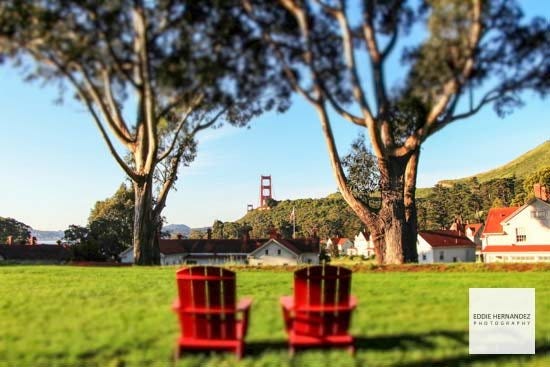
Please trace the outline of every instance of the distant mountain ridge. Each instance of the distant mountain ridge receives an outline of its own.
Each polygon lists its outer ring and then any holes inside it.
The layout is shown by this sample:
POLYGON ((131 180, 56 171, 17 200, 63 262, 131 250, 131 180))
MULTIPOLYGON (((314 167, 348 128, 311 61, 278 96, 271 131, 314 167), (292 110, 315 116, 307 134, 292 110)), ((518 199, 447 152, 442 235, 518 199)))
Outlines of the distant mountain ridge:
POLYGON ((190 227, 184 224, 168 224, 170 225, 163 226, 162 230, 166 232, 168 232, 172 234, 177 234, 179 233, 185 236, 189 236, 191 229, 190 227))
POLYGON ((60 230, 43 230, 31 229, 31 236, 36 237, 38 242, 39 243, 43 241, 56 241, 62 239, 64 236, 64 231, 60 230))

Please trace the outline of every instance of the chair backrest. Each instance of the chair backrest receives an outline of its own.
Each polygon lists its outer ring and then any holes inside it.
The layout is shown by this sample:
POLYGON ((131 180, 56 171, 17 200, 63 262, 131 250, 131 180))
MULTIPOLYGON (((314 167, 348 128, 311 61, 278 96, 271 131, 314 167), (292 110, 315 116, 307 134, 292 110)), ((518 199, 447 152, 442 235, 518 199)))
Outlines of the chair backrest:
POLYGON ((339 335, 347 334, 352 310, 345 308, 349 305, 351 282, 351 270, 341 267, 324 265, 322 266, 312 266, 296 271, 294 275, 294 297, 296 316, 294 323, 294 331, 299 334, 316 336, 339 335))
POLYGON ((236 282, 235 273, 226 269, 209 266, 197 266, 177 270, 177 279, 180 307, 179 315, 183 336, 204 339, 235 339, 235 326, 236 282))

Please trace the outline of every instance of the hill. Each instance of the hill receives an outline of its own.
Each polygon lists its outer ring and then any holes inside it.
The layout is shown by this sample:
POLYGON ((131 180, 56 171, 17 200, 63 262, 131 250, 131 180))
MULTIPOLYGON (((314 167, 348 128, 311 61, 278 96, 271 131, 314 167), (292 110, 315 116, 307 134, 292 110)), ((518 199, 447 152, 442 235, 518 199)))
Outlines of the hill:
POLYGON ((191 229, 190 227, 184 224, 170 224, 162 227, 163 231, 168 232, 172 234, 181 234, 185 236, 189 236, 191 229))
POLYGON ((49 241, 50 242, 59 240, 63 238, 64 236, 64 231, 62 230, 44 230, 32 229, 31 231, 31 235, 35 237, 37 237, 38 243, 40 243, 45 241, 49 241))
MULTIPOLYGON (((521 179, 530 174, 546 166, 550 165, 550 139, 511 161, 501 166, 488 171, 476 174, 465 178, 444 180, 439 181, 438 184, 445 186, 451 186, 457 183, 465 183, 471 178, 476 177, 481 184, 495 179, 514 177, 521 179)), ((416 198, 426 198, 432 192, 432 188, 417 188, 416 193, 416 198)))
POLYGON ((439 184, 446 185, 457 183, 463 183, 476 176, 479 182, 486 182, 494 179, 510 177, 516 176, 518 178, 522 178, 546 166, 550 165, 550 139, 531 150, 504 165, 491 170, 468 177, 454 180, 445 180, 439 181, 439 184))
POLYGON ((284 237, 292 237, 293 223, 291 216, 294 210, 296 221, 296 237, 305 237, 312 236, 314 229, 321 238, 332 236, 342 236, 351 237, 357 234, 363 225, 338 192, 324 198, 316 199, 305 199, 274 201, 272 207, 268 209, 256 209, 249 212, 236 222, 242 225, 246 224, 252 227, 251 236, 255 238, 266 238, 272 226, 278 228, 282 233, 284 237))

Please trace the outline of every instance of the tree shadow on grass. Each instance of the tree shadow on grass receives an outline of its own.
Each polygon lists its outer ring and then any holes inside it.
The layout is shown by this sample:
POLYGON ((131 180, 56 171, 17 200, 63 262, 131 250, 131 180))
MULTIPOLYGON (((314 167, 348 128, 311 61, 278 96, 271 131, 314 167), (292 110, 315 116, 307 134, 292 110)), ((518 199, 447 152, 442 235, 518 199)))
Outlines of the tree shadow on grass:
MULTIPOLYGON (((425 351, 425 357, 419 360, 395 362, 389 365, 408 367, 443 366, 466 366, 476 363, 485 363, 497 364, 506 362, 520 365, 535 357, 545 356, 550 357, 550 341, 537 346, 535 356, 523 355, 472 355, 468 354, 456 355, 441 358, 433 357, 431 352, 441 347, 441 343, 449 342, 449 348, 468 348, 468 333, 460 331, 436 330, 424 333, 414 333, 387 335, 361 336, 355 336, 355 345, 358 353, 373 351, 384 351, 399 350, 404 352, 425 351)), ((286 339, 277 340, 255 340, 246 342, 245 357, 251 357, 256 358, 270 352, 277 353, 288 353, 288 344, 286 339)), ((201 355, 205 356, 212 355, 212 351, 187 352, 192 355, 201 355)), ((373 361, 375 366, 377 361, 373 361)))
POLYGON ((257 357, 267 352, 272 352, 279 353, 284 351, 285 353, 288 349, 288 344, 286 340, 261 340, 257 341, 251 341, 246 343, 246 356, 252 356, 257 357))
POLYGON ((535 350, 535 355, 485 355, 467 354, 457 355, 439 358, 430 358, 429 350, 434 350, 441 347, 440 342, 446 339, 459 347, 468 347, 468 333, 459 331, 436 330, 431 332, 415 334, 401 334, 366 337, 356 337, 356 345, 358 352, 371 350, 381 351, 398 349, 402 351, 417 351, 421 349, 427 350, 426 358, 409 362, 405 361, 401 361, 394 364, 394 366, 413 367, 436 366, 466 366, 476 363, 485 363, 498 364, 506 362, 520 365, 534 358, 543 356, 550 357, 550 343, 546 342, 538 345, 535 350))
POLYGON ((468 337, 467 333, 456 331, 437 330, 425 333, 411 334, 380 335, 369 337, 356 337, 356 341, 355 344, 358 351, 365 350, 384 350, 399 349, 404 350, 431 349, 438 347, 434 340, 436 338, 444 338, 449 339, 459 344, 464 345, 468 345, 468 337))
POLYGON ((396 366, 409 367, 440 366, 458 367, 459 366, 468 366, 475 363, 481 363, 485 362, 498 365, 502 363, 510 363, 516 365, 522 365, 530 361, 535 358, 546 357, 550 357, 550 344, 544 344, 535 348, 535 355, 521 355, 503 354, 499 355, 483 354, 468 354, 456 356, 446 357, 438 359, 432 359, 401 363, 396 366))

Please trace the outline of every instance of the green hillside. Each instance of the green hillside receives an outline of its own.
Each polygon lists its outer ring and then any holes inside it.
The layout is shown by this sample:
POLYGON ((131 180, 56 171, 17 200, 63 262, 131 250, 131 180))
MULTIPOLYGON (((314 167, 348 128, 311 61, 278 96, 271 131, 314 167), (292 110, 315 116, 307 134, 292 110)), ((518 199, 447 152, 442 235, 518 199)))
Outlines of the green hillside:
POLYGON ((480 173, 473 176, 455 180, 443 180, 438 183, 443 184, 453 184, 458 182, 462 183, 475 176, 481 182, 486 182, 495 179, 515 176, 518 178, 523 178, 529 174, 534 172, 546 166, 550 165, 550 139, 538 146, 506 164, 486 172, 480 173))
POLYGON ((325 198, 315 199, 305 199, 273 201, 270 209, 256 209, 249 212, 236 222, 242 225, 246 224, 252 227, 251 237, 256 238, 265 238, 273 226, 283 233, 284 238, 292 236, 292 223, 291 214, 294 210, 296 221, 296 237, 308 237, 316 228, 317 235, 323 238, 330 236, 343 236, 350 237, 356 235, 363 226, 358 218, 343 199, 339 193, 334 193, 325 198))

